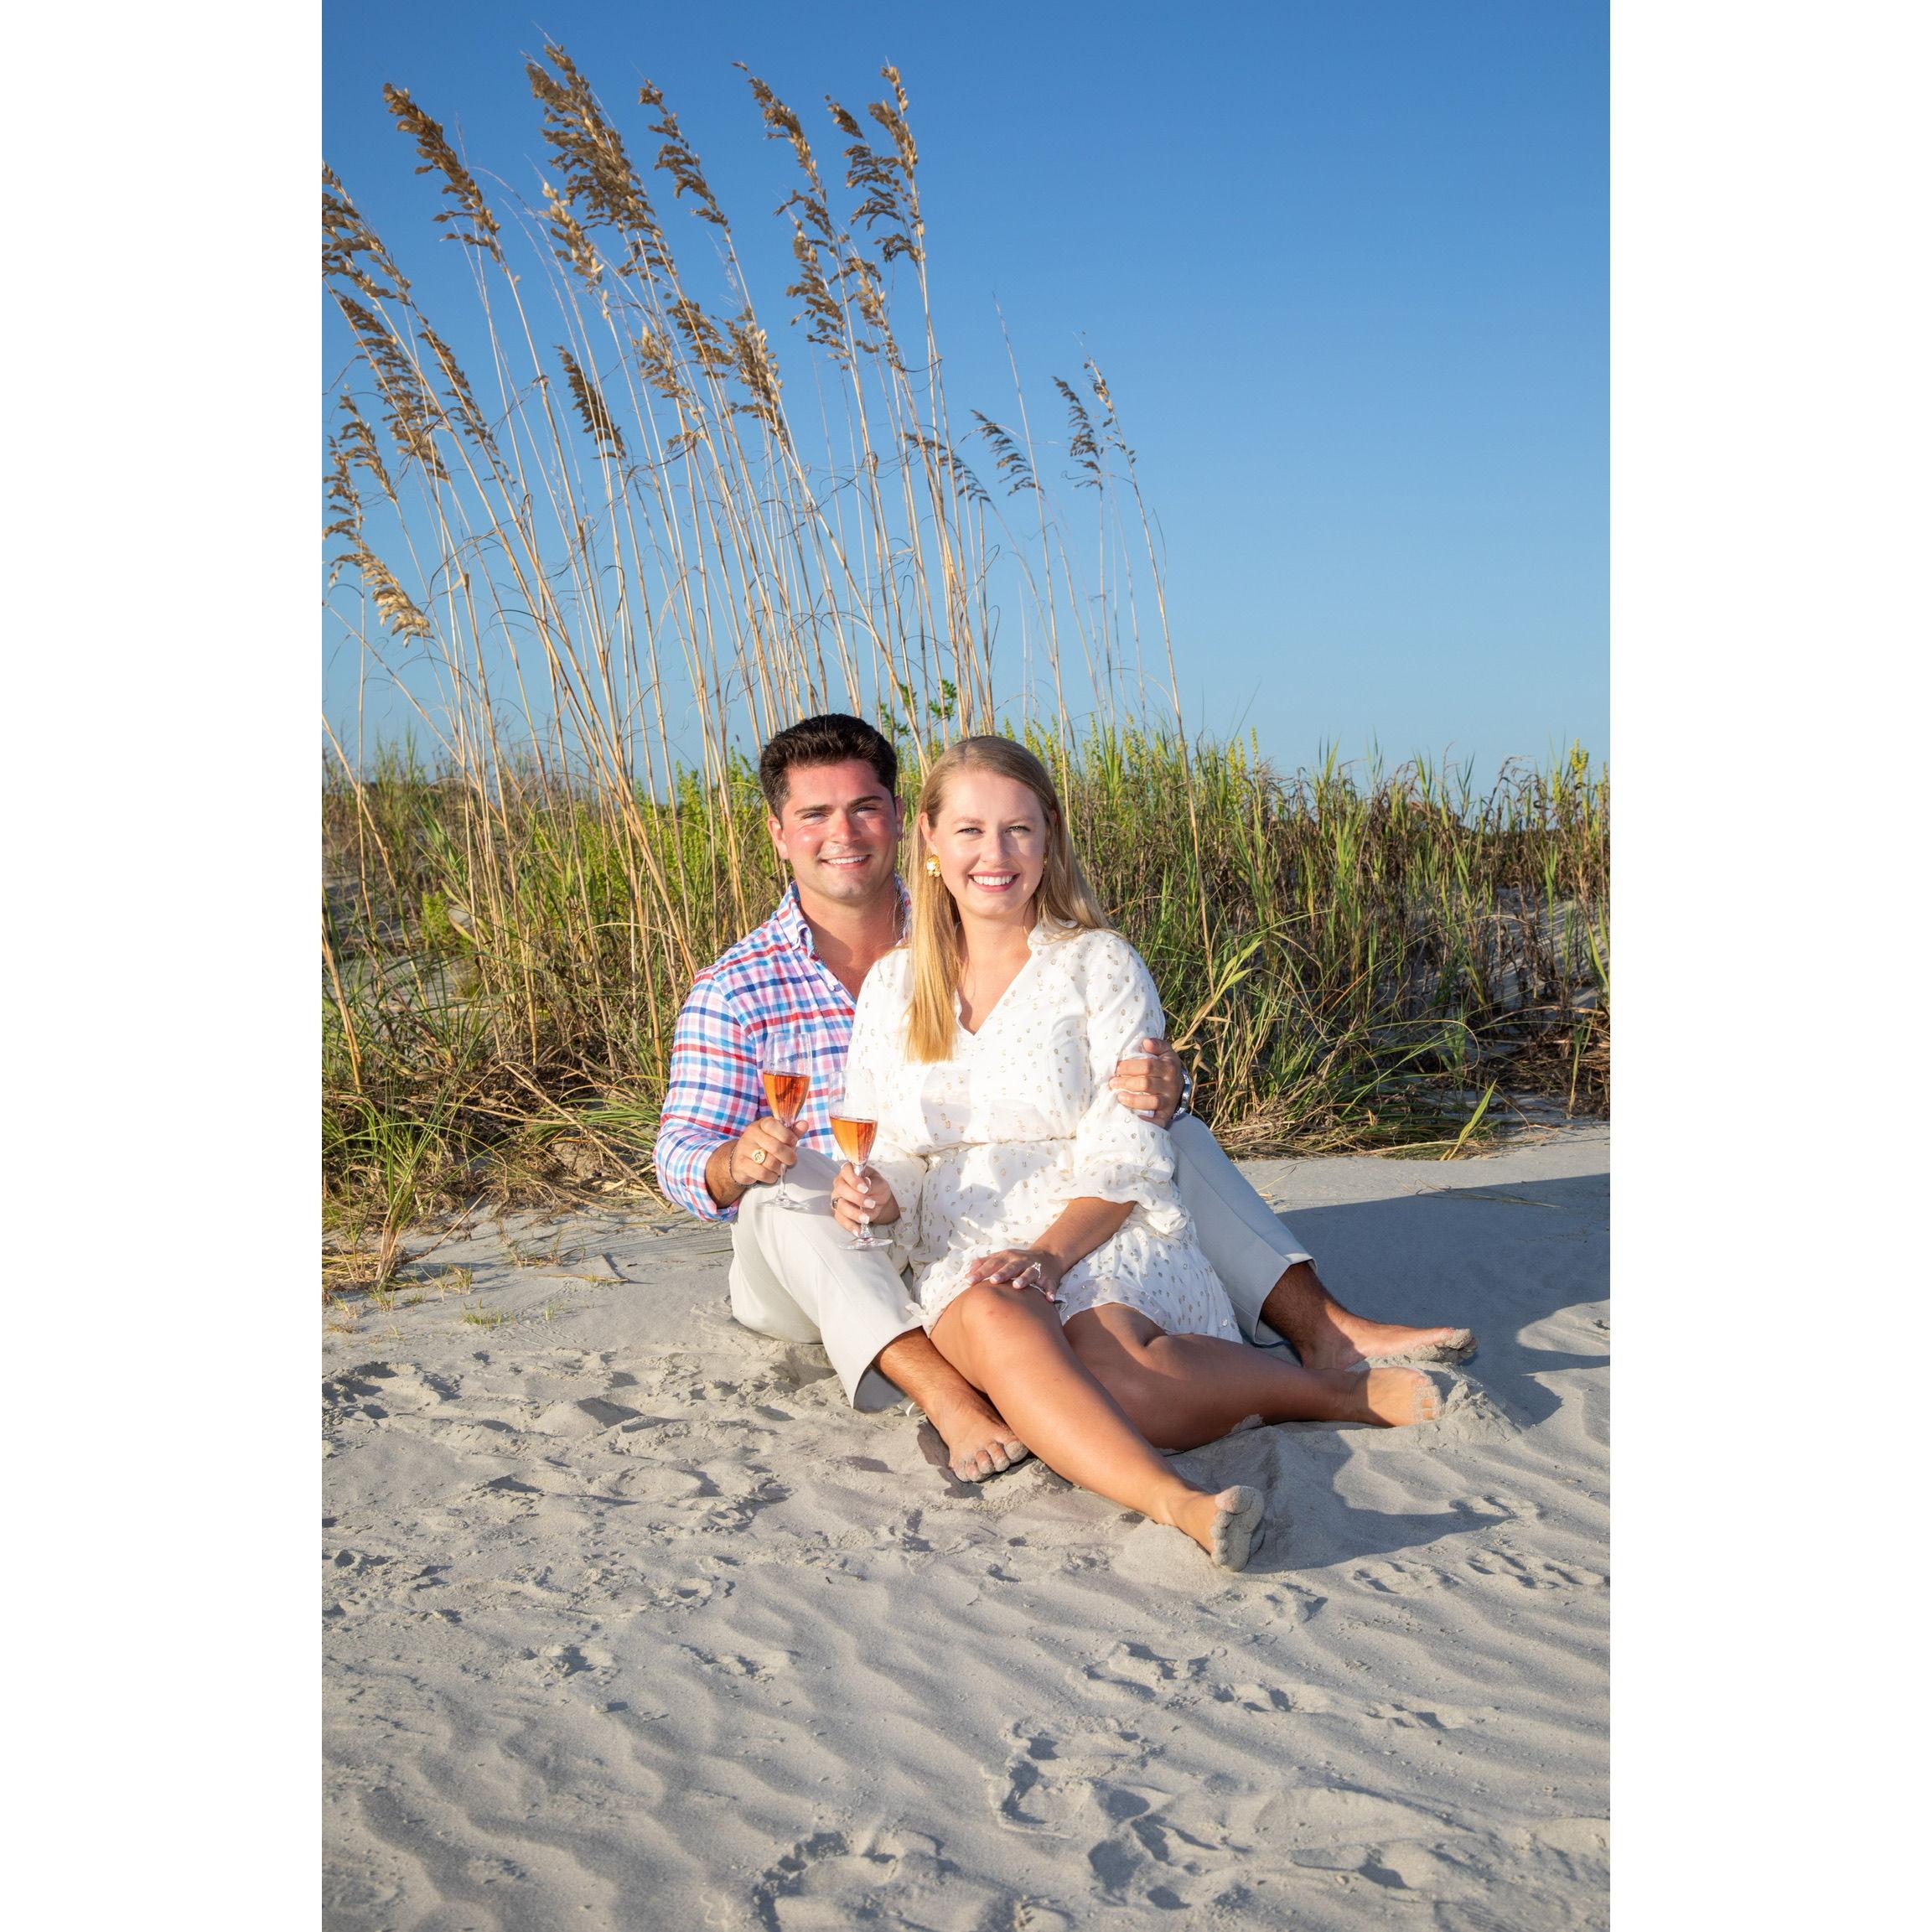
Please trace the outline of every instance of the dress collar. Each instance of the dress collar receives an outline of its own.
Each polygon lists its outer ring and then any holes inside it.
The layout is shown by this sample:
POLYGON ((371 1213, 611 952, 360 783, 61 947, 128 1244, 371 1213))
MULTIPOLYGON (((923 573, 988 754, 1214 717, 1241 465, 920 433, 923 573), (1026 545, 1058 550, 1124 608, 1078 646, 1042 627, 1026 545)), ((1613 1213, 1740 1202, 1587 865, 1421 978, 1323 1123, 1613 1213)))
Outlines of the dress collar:
MULTIPOLYGON (((965 1036, 969 1039, 977 1040, 1011 996, 1022 975, 1029 969, 1033 960, 1047 947, 1075 934, 1080 928, 1041 918, 1029 930, 1026 937, 1029 958, 982 1019, 978 1029, 965 1036)), ((956 986, 952 997, 956 1024, 964 1003, 956 986)))
POLYGON ((1037 954, 1044 947, 1072 937, 1082 929, 1072 924, 1064 924, 1043 916, 1036 919, 1028 935, 1028 945, 1030 953, 1037 954))

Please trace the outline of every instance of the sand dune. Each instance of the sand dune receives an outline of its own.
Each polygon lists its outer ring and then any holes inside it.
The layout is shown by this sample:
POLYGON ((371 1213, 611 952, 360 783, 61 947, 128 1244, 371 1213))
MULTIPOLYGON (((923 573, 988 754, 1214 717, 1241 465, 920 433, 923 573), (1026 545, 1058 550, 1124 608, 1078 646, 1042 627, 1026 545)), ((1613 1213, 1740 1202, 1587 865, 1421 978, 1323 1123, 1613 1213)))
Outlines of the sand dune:
POLYGON ((395 1308, 324 1338, 327 1923, 330 1928, 922 1927, 987 1932, 1079 1924, 1551 1929, 1605 1924, 1607 1134, 1591 1128, 1455 1165, 1358 1159, 1245 1163, 1348 1300, 1384 1316, 1471 1322, 1482 1339, 1438 1425, 1399 1432, 1302 1424, 1246 1432, 1181 1462, 1269 1494, 1270 1538, 1253 1570, 1226 1577, 1178 1536, 1068 1487, 1036 1462, 976 1490, 945 1471, 930 1432, 904 1414, 851 1414, 819 1351, 754 1338, 728 1319, 722 1232, 626 1212, 484 1225, 443 1241, 395 1308))

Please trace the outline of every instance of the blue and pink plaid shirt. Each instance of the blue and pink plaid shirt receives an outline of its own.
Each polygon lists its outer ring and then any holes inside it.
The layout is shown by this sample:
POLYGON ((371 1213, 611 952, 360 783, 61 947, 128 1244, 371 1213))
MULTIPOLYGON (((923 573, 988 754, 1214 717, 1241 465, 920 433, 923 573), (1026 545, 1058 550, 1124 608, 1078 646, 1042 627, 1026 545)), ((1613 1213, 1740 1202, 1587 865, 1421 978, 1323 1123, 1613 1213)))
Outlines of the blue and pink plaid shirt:
MULTIPOLYGON (((768 1037, 780 1029, 794 1034, 805 1049, 812 1082, 797 1125, 803 1142, 832 1158, 839 1158, 829 1123, 830 1106, 841 1093, 854 1013, 854 998, 819 957, 794 884, 770 919, 728 949, 697 978, 676 1025, 670 1076, 655 1147, 655 1170, 666 1195, 698 1216, 714 1220, 735 1219, 736 1208, 720 1209, 706 1188, 705 1168, 712 1151, 769 1111, 762 1083, 759 1052, 768 1037)), ((907 899, 901 886, 902 924, 907 899)))

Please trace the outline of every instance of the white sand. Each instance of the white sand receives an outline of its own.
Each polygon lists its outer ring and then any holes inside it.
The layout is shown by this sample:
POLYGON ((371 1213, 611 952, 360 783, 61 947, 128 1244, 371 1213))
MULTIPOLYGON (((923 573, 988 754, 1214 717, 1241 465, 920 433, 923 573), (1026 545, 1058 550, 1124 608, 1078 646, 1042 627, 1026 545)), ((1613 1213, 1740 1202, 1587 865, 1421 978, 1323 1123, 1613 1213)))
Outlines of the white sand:
POLYGON ((935 1467, 931 1432, 902 1414, 852 1415, 819 1351, 754 1338, 728 1319, 723 1231, 624 1212, 509 1224, 513 1243, 562 1260, 515 1266, 492 1225, 440 1246, 420 1271, 474 1267, 474 1287, 377 1313, 326 1339, 327 1926, 338 1929, 935 1928, 986 1932, 1070 1925, 1419 1926, 1532 1932, 1606 1924, 1608 1130, 1589 1128, 1457 1164, 1354 1158, 1245 1163, 1346 1302, 1383 1318, 1474 1324, 1482 1345, 1445 1420, 1417 1431, 1295 1425, 1247 1432, 1181 1463, 1269 1492, 1272 1528, 1256 1569, 1222 1575, 1179 1536, 1068 1487, 1035 1462, 976 1491, 935 1467))

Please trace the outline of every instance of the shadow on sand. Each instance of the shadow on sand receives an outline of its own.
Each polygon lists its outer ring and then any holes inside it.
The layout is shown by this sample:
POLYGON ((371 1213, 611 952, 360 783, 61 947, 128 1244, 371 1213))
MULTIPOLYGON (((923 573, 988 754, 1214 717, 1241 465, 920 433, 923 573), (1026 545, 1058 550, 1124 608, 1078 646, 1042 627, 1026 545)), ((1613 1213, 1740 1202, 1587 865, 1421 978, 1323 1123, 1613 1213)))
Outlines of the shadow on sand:
MULTIPOLYGON (((1607 1364, 1609 1177, 1603 1175, 1458 1186, 1370 1203, 1297 1209, 1283 1216, 1314 1256, 1324 1282, 1344 1305, 1372 1318, 1411 1323, 1469 1325, 1478 1334, 1478 1352, 1461 1370, 1489 1399, 1510 1432, 1532 1429, 1577 1396, 1553 1379, 1562 1372, 1607 1364), (1588 1345, 1600 1333, 1604 1348, 1588 1345)), ((1288 1425, 1266 1432, 1280 1437, 1293 1533, 1262 1552, 1255 1569, 1289 1571, 1410 1551, 1505 1520, 1509 1512, 1488 1500, 1462 1500, 1432 1513, 1386 1513, 1349 1505, 1336 1493, 1334 1479, 1351 1453, 1354 1430, 1332 1425, 1288 1425)), ((1417 1432, 1414 1447, 1427 1448, 1427 1432, 1417 1432)))

